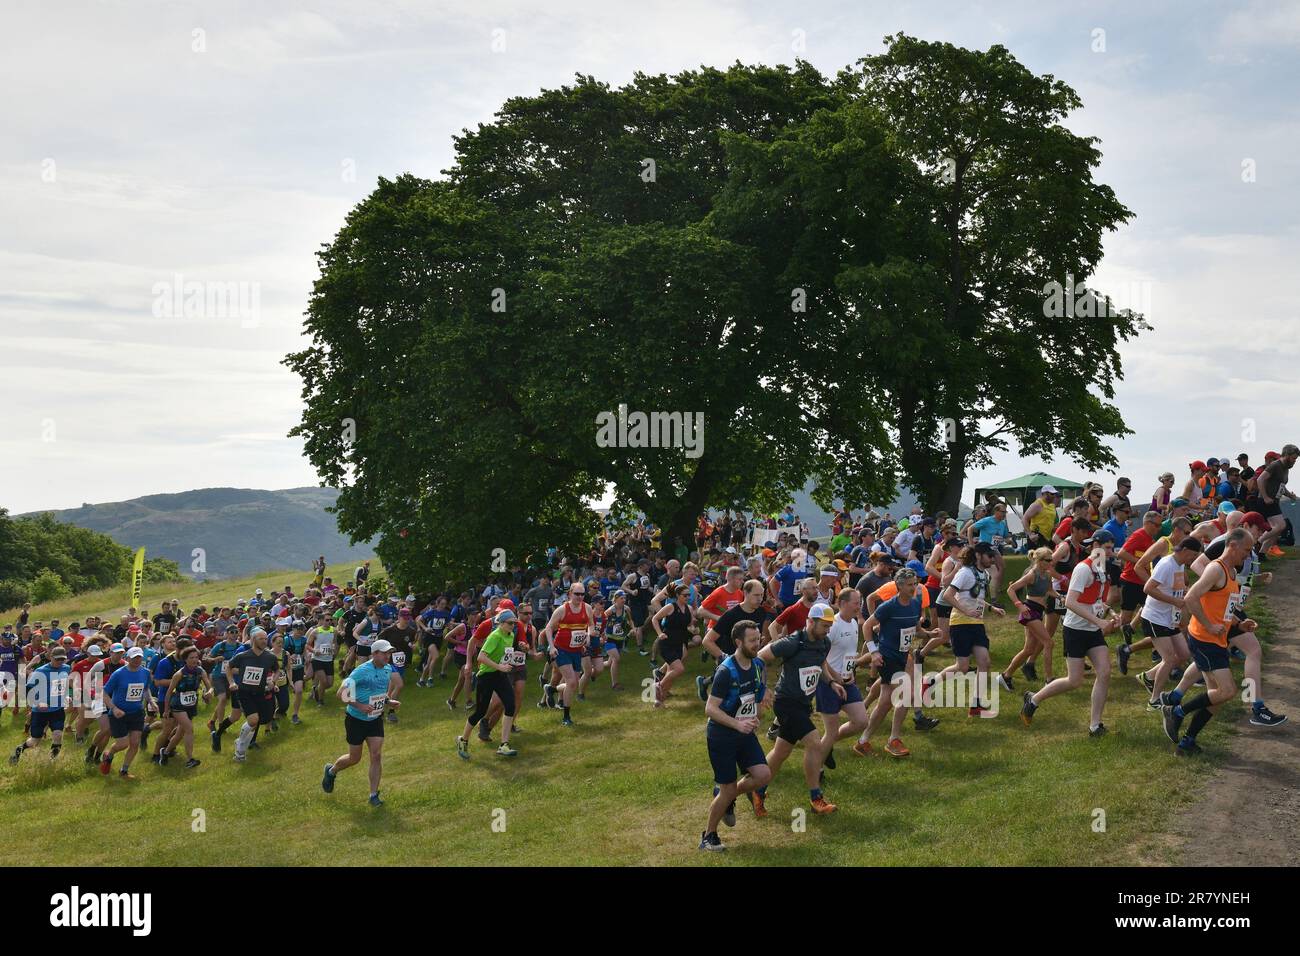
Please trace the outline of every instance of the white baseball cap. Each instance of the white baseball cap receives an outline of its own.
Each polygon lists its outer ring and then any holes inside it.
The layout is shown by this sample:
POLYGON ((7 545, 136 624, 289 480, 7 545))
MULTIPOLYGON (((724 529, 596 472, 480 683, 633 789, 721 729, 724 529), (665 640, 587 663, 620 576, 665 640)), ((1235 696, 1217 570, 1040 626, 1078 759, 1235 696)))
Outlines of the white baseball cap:
POLYGON ((808 615, 808 621, 817 620, 828 622, 833 621, 835 617, 835 612, 829 604, 822 602, 816 602, 810 609, 808 615))
POLYGON ((1040 493, 1046 493, 1057 494, 1059 493, 1055 487, 1049 484, 1044 486, 1040 489, 1040 493))
POLYGON ((371 648, 372 652, 391 652, 393 648, 392 644, 386 640, 381 639, 374 642, 371 648))
POLYGON ((140 658, 144 658, 144 653, 142 649, 138 647, 133 647, 126 654, 127 659, 140 658))

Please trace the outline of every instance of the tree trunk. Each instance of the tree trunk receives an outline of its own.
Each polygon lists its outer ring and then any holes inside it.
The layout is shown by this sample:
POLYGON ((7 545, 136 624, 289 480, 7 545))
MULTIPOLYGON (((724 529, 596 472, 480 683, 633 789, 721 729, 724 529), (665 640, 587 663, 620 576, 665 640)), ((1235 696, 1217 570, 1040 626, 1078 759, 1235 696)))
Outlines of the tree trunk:
POLYGON ((966 476, 965 468, 968 451, 965 446, 960 444, 954 444, 950 449, 946 478, 943 481, 943 489, 941 501, 941 509, 956 518, 961 501, 962 490, 966 476))

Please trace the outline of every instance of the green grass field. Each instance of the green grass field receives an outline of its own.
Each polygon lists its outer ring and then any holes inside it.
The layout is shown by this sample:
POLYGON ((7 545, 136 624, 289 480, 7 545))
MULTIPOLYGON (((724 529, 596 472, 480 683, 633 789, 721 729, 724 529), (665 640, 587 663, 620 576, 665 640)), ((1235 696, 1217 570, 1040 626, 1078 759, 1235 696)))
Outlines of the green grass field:
MULTIPOLYGON (((400 725, 388 727, 382 809, 368 807, 364 764, 342 772, 332 796, 318 787, 324 764, 344 751, 341 706, 333 697, 323 710, 305 701, 301 727, 284 722, 242 766, 231 761, 232 735, 217 756, 202 733, 195 747, 203 766, 186 772, 177 761, 163 769, 137 758, 134 783, 100 775, 82 763, 83 750, 72 745, 53 763, 45 752, 26 754, 17 769, 0 763, 0 800, 12 856, 31 864, 487 865, 616 864, 649 865, 1094 865, 1172 862, 1166 825, 1221 756, 1241 705, 1235 703, 1201 735, 1207 757, 1197 762, 1176 759, 1136 680, 1114 673, 1105 718, 1110 734, 1095 741, 1086 736, 1088 685, 1046 703, 1028 730, 1018 720, 1019 695, 1002 694, 999 717, 969 719, 963 710, 935 710, 941 726, 923 735, 904 724, 911 759, 858 758, 841 744, 838 770, 827 774, 826 794, 841 809, 826 819, 809 813, 802 828, 791 811, 808 807, 798 754, 786 764, 768 794, 769 817, 759 822, 741 801, 737 828, 722 833, 728 854, 702 854, 696 848, 711 788, 702 706, 694 695, 693 677, 705 668, 696 653, 668 706, 656 712, 638 692, 648 658, 625 656, 624 693, 611 692, 606 679, 574 708, 575 727, 560 728, 557 712, 536 709, 538 664, 532 663, 516 758, 506 761, 475 740, 471 762, 458 760, 453 743, 466 714, 446 708, 450 679, 433 689, 406 687, 400 725)), ((304 572, 275 572, 225 584, 168 589, 186 606, 252 594, 252 588, 301 582, 304 572)), ((1021 647, 1021 630, 1012 617, 990 627, 995 668, 1021 647)), ((115 594, 105 596, 59 613, 112 612, 122 605, 115 594)), ((21 728, 0 716, 0 750, 20 742, 21 728)), ((1253 599, 1251 611, 1267 625, 1266 596, 1253 599)))

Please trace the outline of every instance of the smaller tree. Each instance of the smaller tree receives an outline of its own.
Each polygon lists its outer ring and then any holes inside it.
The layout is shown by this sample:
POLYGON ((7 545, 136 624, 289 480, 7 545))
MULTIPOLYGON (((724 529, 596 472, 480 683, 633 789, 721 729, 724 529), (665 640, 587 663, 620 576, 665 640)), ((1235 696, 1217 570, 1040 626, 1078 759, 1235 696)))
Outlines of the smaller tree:
POLYGON ((30 590, 30 600, 37 604, 55 600, 67 598, 72 596, 72 589, 66 585, 58 573, 48 568, 42 568, 33 581, 30 590))

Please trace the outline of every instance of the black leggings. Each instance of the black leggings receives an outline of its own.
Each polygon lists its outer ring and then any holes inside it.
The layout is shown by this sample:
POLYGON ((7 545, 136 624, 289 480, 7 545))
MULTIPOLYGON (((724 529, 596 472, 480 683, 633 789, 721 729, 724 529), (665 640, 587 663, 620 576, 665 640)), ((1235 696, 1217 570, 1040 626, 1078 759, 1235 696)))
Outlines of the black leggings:
POLYGON ((508 673, 493 671, 486 674, 478 675, 475 696, 475 708, 469 720, 471 726, 477 725, 487 714, 492 697, 494 693, 500 698, 506 716, 515 717, 515 692, 508 673))

